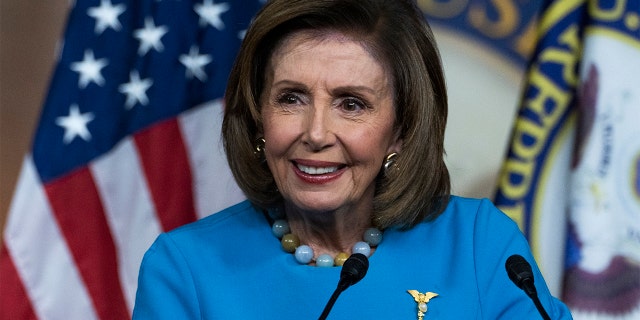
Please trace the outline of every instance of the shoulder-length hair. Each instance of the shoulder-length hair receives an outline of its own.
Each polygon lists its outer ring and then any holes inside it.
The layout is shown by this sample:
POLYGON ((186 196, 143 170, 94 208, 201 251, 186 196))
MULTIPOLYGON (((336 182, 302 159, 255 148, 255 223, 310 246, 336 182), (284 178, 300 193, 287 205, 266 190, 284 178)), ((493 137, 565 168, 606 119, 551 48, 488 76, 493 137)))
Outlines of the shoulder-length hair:
POLYGON ((408 228, 423 220, 435 219, 445 208, 450 194, 449 174, 444 161, 444 136, 447 114, 447 95, 440 57, 432 32, 419 9, 409 0, 274 0, 268 2, 258 14, 246 34, 227 84, 223 125, 223 139, 229 165, 239 186, 253 203, 263 208, 277 205, 282 199, 271 173, 263 159, 256 155, 256 139, 261 136, 262 124, 260 98, 264 88, 267 66, 274 51, 287 36, 299 31, 338 32, 362 44, 389 72, 393 80, 396 121, 395 126, 402 140, 402 150, 392 169, 378 176, 373 206, 373 223, 381 228, 392 227, 408 228))

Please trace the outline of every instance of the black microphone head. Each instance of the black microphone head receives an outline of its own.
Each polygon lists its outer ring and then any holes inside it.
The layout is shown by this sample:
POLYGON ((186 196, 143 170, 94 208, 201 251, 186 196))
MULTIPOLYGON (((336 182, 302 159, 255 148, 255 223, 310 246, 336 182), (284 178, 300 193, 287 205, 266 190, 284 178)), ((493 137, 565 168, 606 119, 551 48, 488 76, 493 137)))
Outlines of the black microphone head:
POLYGON ((505 264, 506 269, 509 277, 519 288, 524 289, 524 284, 527 280, 533 282, 533 274, 531 266, 522 256, 515 254, 508 258, 505 264))
POLYGON ((367 257, 363 254, 359 253, 353 253, 344 263, 341 272, 340 279, 340 283, 345 282, 346 287, 345 288, 356 283, 362 279, 366 274, 369 266, 369 262, 367 257))

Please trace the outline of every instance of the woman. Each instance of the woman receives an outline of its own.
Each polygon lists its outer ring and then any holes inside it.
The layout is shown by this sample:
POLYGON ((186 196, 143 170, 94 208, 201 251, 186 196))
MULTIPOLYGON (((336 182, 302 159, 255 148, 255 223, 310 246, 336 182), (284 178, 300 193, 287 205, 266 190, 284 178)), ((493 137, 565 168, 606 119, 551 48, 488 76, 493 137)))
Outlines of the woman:
MULTIPOLYGON (((228 82, 223 130, 225 148, 233 174, 249 200, 194 223, 160 236, 146 254, 141 268, 134 318, 139 319, 272 319, 318 318, 337 284, 342 262, 354 251, 371 257, 367 276, 340 296, 331 312, 331 318, 410 319, 534 318, 540 316, 531 300, 509 280, 504 267, 507 257, 517 253, 534 262, 526 242, 514 223, 487 201, 450 196, 449 176, 442 157, 447 108, 446 90, 439 56, 432 33, 415 6, 407 0, 275 0, 266 4, 248 31, 228 82)), ((543 306, 553 319, 571 318, 566 306, 551 296, 535 264, 536 287, 543 306)))

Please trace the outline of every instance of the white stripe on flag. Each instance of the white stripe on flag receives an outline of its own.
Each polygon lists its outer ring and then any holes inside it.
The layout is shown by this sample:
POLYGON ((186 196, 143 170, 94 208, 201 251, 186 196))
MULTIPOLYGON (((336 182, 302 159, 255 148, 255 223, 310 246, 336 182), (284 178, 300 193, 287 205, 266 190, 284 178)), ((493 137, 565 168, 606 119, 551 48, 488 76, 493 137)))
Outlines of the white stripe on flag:
POLYGON ((118 257, 119 277, 129 311, 132 312, 135 298, 139 268, 143 256, 162 229, 157 219, 156 212, 140 162, 132 139, 128 137, 121 142, 111 151, 91 164, 90 168, 95 180, 98 191, 102 200, 109 225, 114 239, 118 257))
POLYGON ((32 302, 35 313, 42 319, 97 319, 86 288, 81 278, 49 205, 48 200, 39 179, 31 157, 26 155, 9 214, 4 236, 8 250, 25 287, 26 291, 32 302))
POLYGON ((228 166, 221 137, 221 131, 223 116, 223 106, 220 100, 216 100, 204 104, 186 112, 179 116, 178 120, 183 134, 192 169, 192 175, 194 179, 194 194, 196 211, 199 219, 242 201, 246 198, 237 185, 228 166))

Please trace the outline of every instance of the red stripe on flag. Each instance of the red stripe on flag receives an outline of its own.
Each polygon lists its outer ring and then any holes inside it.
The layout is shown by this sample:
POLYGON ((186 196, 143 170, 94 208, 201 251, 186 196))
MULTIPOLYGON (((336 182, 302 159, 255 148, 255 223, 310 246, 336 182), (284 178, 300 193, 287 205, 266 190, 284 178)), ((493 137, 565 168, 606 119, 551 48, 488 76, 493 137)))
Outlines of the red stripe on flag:
POLYGON ((135 135, 135 141, 145 173, 158 216, 164 230, 167 231, 196 220, 193 192, 193 182, 189 159, 177 119, 173 118, 156 125, 135 135))
POLYGON ((0 249, 0 275, 2 275, 0 283, 0 308, 0 319, 4 320, 15 319, 27 320, 28 319, 37 319, 20 277, 7 249, 6 243, 3 243, 0 249))
POLYGON ((48 196, 52 209, 89 293, 97 313, 100 319, 129 319, 130 317, 119 278, 116 250, 114 243, 94 181, 89 170, 86 167, 45 185, 45 190, 48 196))

